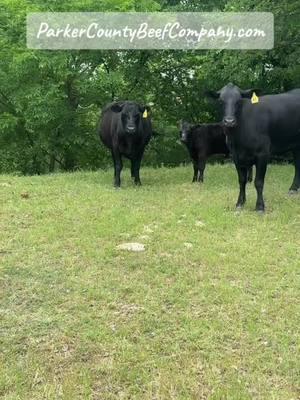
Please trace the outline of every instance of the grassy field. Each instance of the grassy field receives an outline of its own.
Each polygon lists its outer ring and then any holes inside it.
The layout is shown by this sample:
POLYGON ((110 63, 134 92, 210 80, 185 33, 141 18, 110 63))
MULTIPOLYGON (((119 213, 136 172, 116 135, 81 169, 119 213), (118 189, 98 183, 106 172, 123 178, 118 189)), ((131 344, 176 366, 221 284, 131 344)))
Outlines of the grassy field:
POLYGON ((267 175, 265 193, 267 211, 264 217, 253 212, 256 197, 253 185, 248 187, 248 200, 244 211, 235 213, 234 206, 238 192, 237 177, 232 165, 207 167, 204 185, 191 184, 192 166, 169 169, 142 168, 141 173, 143 187, 135 188, 131 182, 128 168, 124 171, 121 191, 112 188, 112 171, 87 172, 28 177, 0 176, 0 398, 5 400, 78 399, 187 399, 232 400, 261 399, 296 400, 300 397, 299 340, 300 195, 287 196, 293 173, 292 166, 270 166, 267 175), (146 251, 137 253, 118 250, 116 246, 131 241, 143 243, 146 251))

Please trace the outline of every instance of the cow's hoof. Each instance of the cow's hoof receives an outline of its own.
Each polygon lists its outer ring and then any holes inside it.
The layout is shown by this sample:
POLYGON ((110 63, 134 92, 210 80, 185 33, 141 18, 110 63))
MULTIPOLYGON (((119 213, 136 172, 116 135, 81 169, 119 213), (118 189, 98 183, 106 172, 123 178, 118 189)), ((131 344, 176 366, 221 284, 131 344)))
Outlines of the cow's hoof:
POLYGON ((292 189, 293 190, 289 190, 288 194, 292 196, 293 195, 299 194, 300 193, 300 189, 296 190, 292 189))
POLYGON ((120 190, 122 188, 120 186, 114 185, 114 187, 116 190, 120 190))
POLYGON ((256 210, 256 214, 260 216, 264 216, 265 215, 265 211, 263 210, 256 210))
POLYGON ((243 209, 243 205, 236 205, 236 207, 235 211, 237 212, 241 212, 243 209))

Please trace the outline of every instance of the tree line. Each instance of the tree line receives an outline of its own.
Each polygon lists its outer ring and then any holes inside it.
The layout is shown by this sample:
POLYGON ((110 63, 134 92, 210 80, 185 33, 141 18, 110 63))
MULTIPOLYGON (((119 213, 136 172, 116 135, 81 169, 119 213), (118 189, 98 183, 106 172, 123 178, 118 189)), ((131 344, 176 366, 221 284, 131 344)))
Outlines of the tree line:
POLYGON ((205 97, 204 93, 207 88, 219 89, 231 80, 242 88, 259 87, 266 93, 277 93, 300 86, 300 33, 298 27, 300 15, 300 4, 298 0, 274 2, 270 0, 210 0, 203 2, 192 0, 103 0, 100 4, 95 0, 74 0, 70 1, 34 0, 29 3, 25 0, 2 0, 0 7, 0 173, 40 174, 60 170, 91 169, 104 168, 110 164, 110 156, 97 137, 96 130, 101 108, 112 100, 131 99, 143 104, 150 104, 154 129, 158 135, 151 142, 145 155, 144 164, 155 165, 175 165, 189 160, 186 150, 178 144, 178 119, 184 119, 191 122, 208 122, 217 121, 219 117, 216 105, 205 97), (26 14, 35 11, 244 11, 269 11, 274 13, 275 23, 275 46, 273 50, 247 51, 223 50, 199 51, 136 51, 132 50, 124 51, 79 50, 67 51, 31 50, 26 48, 26 14))

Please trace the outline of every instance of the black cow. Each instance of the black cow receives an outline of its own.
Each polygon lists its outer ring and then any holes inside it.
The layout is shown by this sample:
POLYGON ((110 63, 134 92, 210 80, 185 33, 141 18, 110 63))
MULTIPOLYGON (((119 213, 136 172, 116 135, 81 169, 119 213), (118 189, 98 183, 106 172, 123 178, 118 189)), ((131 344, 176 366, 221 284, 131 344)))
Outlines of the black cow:
POLYGON ((221 100, 224 108, 223 123, 226 128, 227 141, 232 152, 239 179, 240 191, 236 206, 240 208, 244 205, 246 198, 245 188, 246 184, 247 170, 249 166, 256 165, 255 185, 257 192, 256 210, 263 212, 265 207, 263 197, 264 180, 267 167, 271 154, 276 154, 293 151, 295 166, 295 175, 289 193, 296 193, 300 187, 300 89, 280 94, 257 97, 255 89, 242 90, 230 82, 218 92, 209 92, 212 96, 221 100))
POLYGON ((193 125, 185 121, 181 121, 180 126, 180 141, 185 144, 192 160, 194 169, 193 182, 203 182, 205 166, 208 157, 214 154, 223 154, 228 157, 229 151, 226 144, 224 130, 221 124, 201 124, 193 125))
MULTIPOLYGON (((214 123, 193 125, 187 122, 183 121, 180 124, 180 141, 185 144, 193 161, 194 173, 192 182, 203 182, 204 174, 207 158, 215 154, 221 154, 228 158, 230 152, 226 143, 226 137, 224 132, 225 128, 221 123, 214 123)), ((247 179, 250 183, 252 180, 252 168, 250 168, 247 179)))
POLYGON ((151 139, 152 131, 151 120, 149 116, 149 108, 132 101, 121 101, 112 103, 105 107, 102 112, 102 116, 99 128, 99 134, 102 141, 111 151, 112 156, 114 163, 114 183, 115 187, 120 187, 121 182, 120 178, 120 174, 123 167, 122 160, 122 155, 131 160, 131 175, 136 185, 141 185, 139 170, 145 147, 151 139))

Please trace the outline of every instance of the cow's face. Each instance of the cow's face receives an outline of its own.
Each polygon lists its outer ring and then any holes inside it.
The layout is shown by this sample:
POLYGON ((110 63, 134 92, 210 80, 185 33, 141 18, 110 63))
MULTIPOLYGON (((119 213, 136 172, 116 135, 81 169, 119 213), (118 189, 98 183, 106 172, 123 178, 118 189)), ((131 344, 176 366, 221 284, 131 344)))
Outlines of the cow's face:
POLYGON ((141 119, 143 118, 143 114, 146 110, 146 106, 141 106, 135 103, 128 103, 120 104, 116 103, 111 107, 112 111, 120 114, 121 122, 122 123, 124 132, 131 135, 137 133, 141 119))
POLYGON ((180 127, 180 141, 184 143, 187 143, 188 139, 188 137, 191 131, 191 127, 193 127, 188 122, 182 121, 180 123, 179 129, 180 127))
POLYGON ((251 98, 255 89, 242 90, 237 86, 231 83, 230 83, 225 86, 218 92, 209 92, 210 96, 216 98, 222 102, 223 108, 223 123, 225 127, 229 128, 233 128, 237 126, 237 117, 243 98, 251 98))

